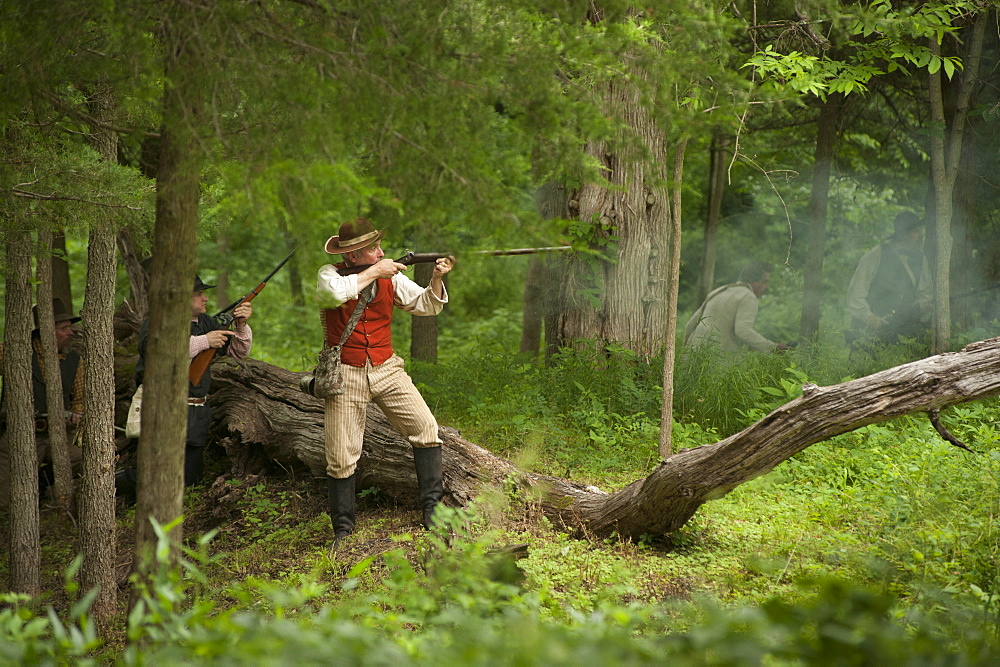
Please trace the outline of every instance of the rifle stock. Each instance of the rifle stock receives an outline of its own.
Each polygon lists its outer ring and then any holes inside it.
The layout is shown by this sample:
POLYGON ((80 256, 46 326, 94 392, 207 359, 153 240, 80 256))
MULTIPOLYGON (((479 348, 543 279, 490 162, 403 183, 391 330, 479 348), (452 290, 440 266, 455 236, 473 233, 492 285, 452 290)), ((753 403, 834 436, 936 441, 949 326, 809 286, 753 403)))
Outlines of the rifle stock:
POLYGON ((211 347, 197 354, 189 366, 189 382, 193 385, 197 386, 201 381, 204 374, 214 357, 217 349, 211 347))

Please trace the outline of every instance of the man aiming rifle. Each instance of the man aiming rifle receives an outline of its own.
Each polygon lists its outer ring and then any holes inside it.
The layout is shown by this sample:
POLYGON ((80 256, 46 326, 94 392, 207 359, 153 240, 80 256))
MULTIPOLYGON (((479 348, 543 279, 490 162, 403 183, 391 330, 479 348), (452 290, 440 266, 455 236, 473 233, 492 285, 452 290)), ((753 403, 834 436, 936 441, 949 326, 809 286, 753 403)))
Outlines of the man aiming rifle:
MULTIPOLYGON (((240 318, 245 323, 246 316, 240 315, 248 311, 242 306, 247 305, 265 288, 267 283, 288 261, 295 252, 293 249, 255 288, 220 311, 213 318, 219 326, 218 331, 225 331, 235 324, 239 324, 240 318)), ((191 362, 189 369, 189 380, 192 385, 199 385, 203 375, 214 357, 218 349, 223 346, 212 345, 198 353, 191 362)), ((222 335, 234 334, 233 331, 222 335)), ((214 286, 206 286, 210 288, 214 286)))
POLYGON ((444 255, 434 258, 435 267, 428 288, 421 287, 401 273, 407 265, 385 257, 381 247, 382 231, 378 230, 364 217, 340 225, 338 235, 330 237, 324 246, 327 253, 342 256, 344 263, 323 265, 318 272, 317 291, 330 304, 321 311, 326 347, 337 347, 345 337, 341 354, 344 390, 342 394, 326 397, 324 411, 329 507, 335 546, 353 532, 355 520, 356 471, 362 448, 367 406, 372 400, 380 407, 394 428, 411 442, 418 482, 423 525, 429 527, 433 519, 433 511, 443 496, 441 443, 436 420, 405 370, 403 360, 393 351, 391 327, 393 312, 397 308, 416 315, 437 315, 448 299, 442 278, 452 269, 452 260, 444 255), (344 276, 344 269, 360 268, 344 276))
MULTIPOLYGON (((191 300, 191 334, 189 340, 189 358, 193 359, 210 350, 209 362, 216 353, 226 354, 237 359, 243 359, 248 355, 252 345, 252 330, 247 322, 253 311, 250 301, 243 301, 232 310, 234 328, 230 330, 224 327, 213 317, 207 314, 207 298, 204 291, 216 287, 205 283, 195 275, 191 300)), ((200 483, 203 473, 203 449, 206 444, 211 423, 211 411, 207 399, 211 383, 211 371, 206 369, 196 378, 189 376, 187 433, 185 447, 184 481, 186 486, 200 483)), ((148 329, 148 319, 140 329, 138 348, 139 356, 135 371, 135 381, 138 388, 143 382, 148 329)), ((134 470, 128 469, 116 474, 116 484, 119 493, 129 495, 134 483, 134 470)))

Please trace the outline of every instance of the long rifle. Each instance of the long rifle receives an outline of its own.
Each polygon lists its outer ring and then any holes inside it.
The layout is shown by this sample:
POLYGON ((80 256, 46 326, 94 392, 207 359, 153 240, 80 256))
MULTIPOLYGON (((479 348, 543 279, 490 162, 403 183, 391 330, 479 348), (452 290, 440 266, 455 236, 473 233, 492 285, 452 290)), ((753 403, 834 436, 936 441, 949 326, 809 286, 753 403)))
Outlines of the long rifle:
MULTIPOLYGON (((904 333, 916 331, 921 328, 925 328, 923 309, 919 303, 915 303, 898 311, 890 311, 885 317, 887 321, 884 329, 892 333, 904 333)), ((1000 282, 960 292, 952 292, 949 297, 953 301, 960 300, 982 294, 1000 287, 1000 282)))
MULTIPOLYGON (((550 247, 473 251, 468 254, 474 255, 503 256, 533 254, 545 252, 569 250, 573 246, 556 246, 550 247)), ((454 254, 446 253, 420 253, 408 252, 403 256, 392 261, 409 266, 415 264, 433 262, 440 258, 453 258, 454 254)), ((348 266, 338 269, 338 273, 345 276, 359 273, 372 266, 372 264, 348 266)))
MULTIPOLYGON (((217 313, 214 318, 221 328, 229 328, 236 320, 232 313, 240 304, 251 302, 263 290, 267 283, 285 264, 297 250, 297 247, 289 253, 258 285, 242 297, 217 313)), ((198 385, 216 353, 216 348, 208 348, 197 355, 191 362, 189 369, 189 381, 194 385, 198 385)))
POLYGON ((974 288, 958 293, 952 293, 950 296, 952 300, 963 299, 990 291, 994 289, 1000 288, 1000 282, 990 284, 982 287, 974 288))

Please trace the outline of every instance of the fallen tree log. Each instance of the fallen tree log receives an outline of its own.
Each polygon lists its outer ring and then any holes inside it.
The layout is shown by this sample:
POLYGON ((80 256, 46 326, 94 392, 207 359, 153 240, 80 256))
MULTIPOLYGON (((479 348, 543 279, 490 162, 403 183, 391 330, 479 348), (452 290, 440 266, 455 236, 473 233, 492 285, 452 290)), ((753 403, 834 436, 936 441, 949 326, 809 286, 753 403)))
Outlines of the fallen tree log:
MULTIPOLYGON (((1000 337, 968 345, 962 351, 938 355, 829 387, 805 385, 801 396, 785 404, 746 429, 723 440, 680 452, 665 459, 647 476, 612 494, 560 478, 519 471, 513 464, 462 438, 458 432, 442 426, 445 500, 449 505, 465 505, 484 487, 515 484, 539 498, 544 515, 571 530, 601 536, 616 534, 629 538, 672 532, 685 524, 705 502, 722 497, 737 486, 765 473, 808 446, 859 428, 915 412, 939 410, 957 404, 1000 394, 1000 337)), ((241 362, 225 359, 212 368, 216 390, 211 397, 218 424, 228 436, 227 450, 236 461, 258 446, 268 457, 282 465, 305 465, 317 477, 325 475, 321 402, 298 389, 299 374, 252 359, 241 362)), ((410 445, 393 430, 375 405, 369 407, 360 472, 362 486, 375 486, 388 495, 409 503, 417 494, 410 445)), ((956 457, 969 455, 956 449, 956 457)))

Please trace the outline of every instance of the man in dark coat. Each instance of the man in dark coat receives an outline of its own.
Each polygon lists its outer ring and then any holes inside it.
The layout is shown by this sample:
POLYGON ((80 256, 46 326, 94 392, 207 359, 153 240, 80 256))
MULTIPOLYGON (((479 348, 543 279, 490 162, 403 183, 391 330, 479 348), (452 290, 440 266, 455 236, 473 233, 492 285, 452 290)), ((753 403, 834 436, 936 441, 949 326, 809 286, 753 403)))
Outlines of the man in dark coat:
MULTIPOLYGON (((208 297, 204 293, 215 286, 203 283, 199 276, 195 275, 192 298, 191 333, 189 341, 189 358, 193 360, 199 353, 212 348, 216 349, 218 354, 226 354, 237 359, 243 359, 248 355, 252 345, 252 331, 246 320, 252 315, 252 305, 248 302, 239 305, 232 313, 235 319, 232 330, 225 329, 211 316, 207 314, 208 297)), ((185 454, 185 485, 195 485, 203 479, 203 449, 206 444, 211 423, 211 410, 206 399, 212 382, 210 368, 205 371, 198 385, 188 383, 188 424, 185 454)), ((141 385, 143 380, 148 327, 148 319, 141 327, 138 346, 139 352, 135 375, 136 385, 141 385)))
POLYGON ((915 213, 904 211, 895 217, 893 235, 883 243, 867 252, 860 261, 848 288, 847 308, 851 318, 851 338, 886 343, 895 343, 900 335, 910 337, 917 336, 926 329, 931 306, 931 278, 927 260, 923 252, 924 223, 915 213))
MULTIPOLYGON (((53 314, 62 385, 70 460, 74 473, 79 473, 82 460, 82 451, 76 443, 77 426, 82 416, 83 404, 84 369, 80 354, 68 346, 74 335, 72 326, 82 318, 73 315, 60 298, 54 298, 53 303, 53 314)), ((51 417, 48 413, 46 389, 43 372, 42 352, 38 326, 38 310, 36 305, 34 309, 35 326, 31 340, 34 352, 32 356, 32 376, 34 411, 36 418, 36 450, 40 472, 39 476, 40 490, 44 491, 50 480, 51 455, 49 445, 48 422, 51 417)), ((4 417, 0 426, 3 432, 0 436, 0 507, 8 508, 10 497, 10 453, 4 417)), ((5 399, 0 398, 0 414, 6 415, 5 399)), ((3 348, 0 342, 0 369, 2 369, 3 348)))

